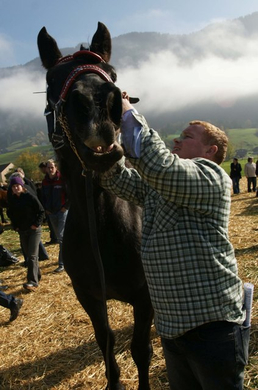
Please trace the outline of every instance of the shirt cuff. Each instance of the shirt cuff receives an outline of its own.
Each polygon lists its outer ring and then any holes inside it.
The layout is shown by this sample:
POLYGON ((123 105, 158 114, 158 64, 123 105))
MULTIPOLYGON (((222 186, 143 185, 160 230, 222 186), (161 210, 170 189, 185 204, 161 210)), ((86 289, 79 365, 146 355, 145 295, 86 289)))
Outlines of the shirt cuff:
POLYGON ((139 158, 140 156, 141 136, 142 126, 141 124, 135 117, 132 113, 135 112, 136 114, 138 110, 132 109, 125 112, 122 117, 121 130, 121 140, 124 147, 128 156, 135 158, 139 158))

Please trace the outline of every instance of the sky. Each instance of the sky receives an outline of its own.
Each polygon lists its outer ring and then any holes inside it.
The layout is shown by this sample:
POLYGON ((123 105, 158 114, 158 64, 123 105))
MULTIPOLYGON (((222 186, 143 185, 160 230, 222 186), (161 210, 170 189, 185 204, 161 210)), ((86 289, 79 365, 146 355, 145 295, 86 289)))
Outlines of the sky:
POLYGON ((112 37, 134 31, 141 32, 148 32, 152 31, 161 33, 180 34, 196 31, 215 21, 237 18, 258 11, 258 4, 257 0, 162 0, 131 0, 127 1, 115 0, 6 0, 0 0, 0 67, 23 64, 38 56, 36 41, 37 35, 41 27, 45 26, 49 32, 58 42, 60 47, 73 47, 82 42, 88 41, 95 31, 98 21, 102 22, 108 26, 112 37))
MULTIPOLYGON (((44 25, 50 34, 56 39, 60 48, 67 47, 74 47, 80 43, 90 41, 97 27, 98 20, 102 22, 109 28, 112 38, 131 32, 156 32, 174 34, 187 34, 200 30, 211 23, 232 20, 258 11, 258 0, 158 0, 131 0, 127 1, 111 0, 0 0, 0 68, 24 64, 37 57, 38 53, 36 42, 39 31, 44 25)), ((125 68, 119 75, 122 90, 131 88, 131 95, 139 95, 144 98, 142 108, 152 110, 157 108, 157 101, 167 92, 167 106, 174 110, 192 102, 190 97, 195 85, 194 81, 202 75, 202 82, 200 88, 200 98, 216 99, 216 94, 224 95, 225 101, 235 98, 239 95, 253 92, 253 76, 257 79, 258 57, 253 58, 253 51, 258 45, 254 42, 244 46, 246 53, 245 60, 234 63, 208 56, 189 69, 180 67, 171 53, 161 53, 158 59, 151 59, 138 70, 125 68), (168 66, 159 71, 159 76, 152 86, 154 93, 150 94, 149 74, 157 67, 157 61, 161 64, 164 59, 168 66), (245 69, 249 63, 248 80, 239 78, 239 74, 245 69), (222 69, 226 71, 221 76, 219 86, 214 74, 222 69), (169 73, 177 76, 172 78, 170 84, 165 76, 169 73), (187 80, 189 93, 185 93, 182 87, 187 80), (239 79, 237 83, 233 83, 235 77, 239 79), (173 90, 173 101, 169 98, 173 90), (211 69, 215 70, 211 78, 211 69)), ((5 91, 0 102, 0 110, 30 111, 30 115, 36 115, 42 114, 43 97, 33 95, 31 91, 39 91, 45 88, 44 81, 36 76, 22 73, 17 73, 16 80, 0 79, 0 89, 5 91)), ((232 35, 230 42, 221 35, 221 45, 236 45, 236 51, 239 44, 232 35)), ((206 39, 214 39, 212 35, 206 39)))

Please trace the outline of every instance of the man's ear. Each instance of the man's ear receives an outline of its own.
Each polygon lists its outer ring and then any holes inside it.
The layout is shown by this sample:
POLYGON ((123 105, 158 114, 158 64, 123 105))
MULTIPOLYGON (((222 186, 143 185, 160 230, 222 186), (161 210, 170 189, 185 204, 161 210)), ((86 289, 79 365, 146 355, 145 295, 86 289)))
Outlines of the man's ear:
POLYGON ((206 158, 212 160, 214 159, 214 157, 216 154, 218 150, 218 146, 216 145, 210 145, 207 150, 206 153, 206 158))

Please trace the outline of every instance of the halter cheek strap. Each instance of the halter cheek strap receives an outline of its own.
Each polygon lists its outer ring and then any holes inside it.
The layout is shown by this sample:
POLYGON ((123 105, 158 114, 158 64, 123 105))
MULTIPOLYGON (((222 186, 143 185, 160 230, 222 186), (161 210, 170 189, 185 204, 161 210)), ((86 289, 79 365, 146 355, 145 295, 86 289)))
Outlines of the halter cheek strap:
POLYGON ((54 150, 57 150, 63 147, 65 142, 64 141, 63 133, 62 129, 58 130, 56 126, 55 125, 55 112, 53 108, 48 104, 47 105, 45 109, 44 114, 46 118, 48 130, 48 137, 50 142, 52 143, 54 150))

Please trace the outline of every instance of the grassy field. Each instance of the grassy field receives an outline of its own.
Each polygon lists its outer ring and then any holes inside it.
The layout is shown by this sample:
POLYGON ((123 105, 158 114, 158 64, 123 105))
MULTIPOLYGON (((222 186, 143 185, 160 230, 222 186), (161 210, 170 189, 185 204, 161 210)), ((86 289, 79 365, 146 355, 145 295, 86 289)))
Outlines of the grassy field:
MULTIPOLYGON (((47 145, 49 146, 33 147, 26 148, 12 152, 0 155, 0 165, 3 164, 15 161, 20 154, 25 151, 29 151, 32 153, 40 153, 45 156, 46 156, 46 161, 48 158, 52 158, 54 152, 51 145, 47 145)), ((222 165, 222 167, 229 175, 230 171, 230 165, 232 161, 233 160, 228 160, 230 161, 225 161, 222 165)), ((242 165, 242 169, 244 169, 244 166, 247 161, 246 157, 245 159, 239 159, 240 164, 242 165)), ((256 161, 256 158, 253 160, 256 161)))
POLYGON ((40 153, 47 156, 49 155, 52 156, 53 154, 53 149, 51 144, 44 146, 27 147, 18 149, 12 152, 1 154, 0 155, 0 165, 2 164, 13 163, 20 155, 22 153, 26 151, 28 151, 32 153, 40 153))
MULTIPOLYGON (((42 277, 39 288, 33 293, 26 293, 22 287, 26 279, 26 269, 20 265, 23 260, 20 249, 17 233, 13 232, 7 223, 4 232, 1 236, 1 244, 7 247, 20 259, 20 263, 6 268, 2 268, 0 277, 4 284, 10 285, 7 291, 25 300, 19 316, 13 323, 8 323, 10 312, 4 308, 0 307, 1 347, 0 372, 0 390, 7 390, 96 390, 105 389, 106 384, 103 360, 96 342, 90 319, 78 303, 68 276, 65 272, 60 274, 53 273, 57 263, 58 247, 53 245, 47 247, 50 260, 40 262, 42 277)), ((232 196, 232 202, 229 233, 238 259, 239 274, 244 282, 252 282, 255 286, 254 301, 253 305, 249 362, 245 372, 245 390, 258 390, 258 384, 258 240, 257 236, 258 226, 258 200, 253 193, 246 193, 246 182, 243 178, 240 183, 241 194, 232 196)), ((130 343, 132 332, 132 309, 130 305, 111 300, 108 304, 109 322, 115 333, 116 343, 116 357, 121 370, 121 379, 127 390, 137 390, 137 372, 130 353, 130 343)), ((150 381, 152 390, 169 390, 160 340, 153 325, 151 335, 154 353, 150 368, 150 381)), ((43 242, 49 239, 48 229, 45 225, 43 232, 43 242)))
POLYGON ((227 130, 227 134, 231 143, 236 146, 237 149, 246 149, 252 151, 255 146, 258 146, 258 138, 256 134, 258 133, 258 129, 254 128, 249 128, 245 129, 229 129, 227 130))
MULTIPOLYGON (((233 144, 236 149, 246 149, 251 152, 249 154, 255 158, 257 157, 253 155, 252 151, 255 146, 258 146, 258 138, 255 133, 258 133, 258 129, 254 128, 248 128, 244 129, 228 129, 227 134, 229 138, 230 143, 233 144)), ((0 154, 0 164, 3 164, 15 161, 16 158, 24 151, 28 151, 38 153, 53 155, 53 151, 52 147, 50 143, 45 146, 27 146, 28 140, 26 141, 18 141, 14 143, 8 147, 9 153, 0 154)), ((167 136, 166 140, 172 140, 179 135, 174 134, 167 136)), ((231 161, 224 164, 226 168, 231 161)), ((246 162, 247 158, 242 161, 246 162)))

